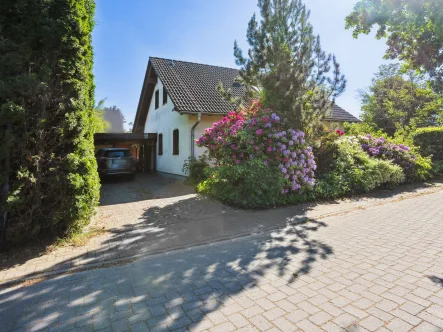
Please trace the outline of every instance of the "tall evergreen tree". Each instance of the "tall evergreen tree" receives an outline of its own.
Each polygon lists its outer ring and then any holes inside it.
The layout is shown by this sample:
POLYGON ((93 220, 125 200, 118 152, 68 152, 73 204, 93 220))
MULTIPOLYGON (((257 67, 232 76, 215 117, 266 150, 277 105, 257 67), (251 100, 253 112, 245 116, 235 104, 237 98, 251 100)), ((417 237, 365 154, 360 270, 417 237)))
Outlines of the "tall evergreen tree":
POLYGON ((10 241, 18 241, 31 238, 43 232, 58 234, 78 231, 90 218, 98 201, 99 193, 99 181, 94 157, 93 132, 97 128, 94 107, 94 88, 92 71, 93 59, 91 40, 91 32, 93 28, 94 0, 1 0, 0 5, 0 128, 0 183, 9 182, 10 190, 3 206, 9 213, 9 224, 8 235, 10 241))
POLYGON ((325 116, 336 98, 344 91, 346 84, 344 76, 340 74, 340 69, 335 57, 323 51, 320 44, 320 37, 314 35, 312 26, 309 22, 310 13, 301 0, 259 0, 258 5, 262 18, 259 24, 254 13, 249 23, 247 33, 247 40, 250 47, 246 58, 236 41, 234 45, 234 53, 237 65, 241 66, 239 81, 245 85, 247 99, 257 93, 257 88, 262 90, 265 105, 270 107, 277 112, 295 128, 314 133, 325 116))

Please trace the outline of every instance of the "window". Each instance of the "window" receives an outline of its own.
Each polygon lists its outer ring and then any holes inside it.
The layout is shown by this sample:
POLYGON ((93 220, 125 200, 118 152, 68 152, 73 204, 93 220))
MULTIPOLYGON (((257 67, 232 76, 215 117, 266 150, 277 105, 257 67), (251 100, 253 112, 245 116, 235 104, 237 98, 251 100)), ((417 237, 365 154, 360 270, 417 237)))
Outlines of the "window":
POLYGON ((155 109, 158 109, 159 107, 159 90, 156 90, 155 95, 155 109))
POLYGON ((167 103, 167 92, 165 88, 163 86, 163 105, 167 103))
POLYGON ((179 130, 177 129, 176 128, 173 132, 173 155, 179 155, 179 130))
POLYGON ((162 155, 163 153, 163 134, 160 133, 158 137, 158 155, 162 155))

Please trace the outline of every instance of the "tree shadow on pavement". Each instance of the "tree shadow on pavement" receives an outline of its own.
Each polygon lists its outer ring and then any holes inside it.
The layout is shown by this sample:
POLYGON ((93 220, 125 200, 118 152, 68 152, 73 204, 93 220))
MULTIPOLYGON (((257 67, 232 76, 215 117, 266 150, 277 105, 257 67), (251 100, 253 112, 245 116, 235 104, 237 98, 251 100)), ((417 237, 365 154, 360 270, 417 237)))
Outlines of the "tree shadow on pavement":
POLYGON ((435 284, 439 286, 443 287, 443 278, 442 278, 435 276, 428 276, 429 279, 435 284))
MULTIPOLYGON (((32 285, 0 290, 0 331, 7 331, 24 327, 38 329, 54 328, 62 330, 66 327, 90 328, 135 329, 146 330, 155 326, 166 331, 187 327, 202 329, 225 322, 228 316, 240 311, 246 318, 254 312, 265 311, 257 304, 261 300, 265 302, 268 297, 291 296, 298 292, 298 288, 313 279, 310 275, 317 261, 327 259, 334 252, 330 246, 316 238, 316 231, 327 226, 323 221, 305 220, 300 216, 288 216, 273 224, 280 226, 279 230, 194 247, 146 257, 129 264, 81 272, 69 275, 63 275, 32 285)), ((129 233, 116 232, 110 239, 109 244, 132 246, 134 252, 142 250, 145 246, 135 246, 137 242, 173 241, 178 237, 200 232, 194 226, 191 215, 184 214, 178 219, 169 218, 197 203, 196 199, 182 201, 171 207, 146 211, 142 222, 129 233), (188 232, 179 232, 185 228, 189 228, 188 232)), ((241 227, 249 227, 253 223, 242 220, 242 215, 226 216, 221 210, 204 220, 210 223, 218 223, 221 219, 245 224, 241 227)), ((254 230, 267 230, 264 221, 257 213, 254 230)))

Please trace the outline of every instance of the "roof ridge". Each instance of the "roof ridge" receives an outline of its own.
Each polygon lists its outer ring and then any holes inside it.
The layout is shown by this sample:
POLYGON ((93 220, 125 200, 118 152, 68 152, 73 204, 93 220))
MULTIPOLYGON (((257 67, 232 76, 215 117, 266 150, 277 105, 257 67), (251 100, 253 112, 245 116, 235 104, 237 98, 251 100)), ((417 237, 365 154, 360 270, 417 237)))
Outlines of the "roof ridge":
POLYGON ((150 59, 157 59, 170 61, 187 63, 192 64, 202 65, 204 66, 215 67, 224 69, 228 69, 238 71, 240 71, 240 69, 233 68, 224 66, 213 65, 201 63, 196 62, 179 60, 173 59, 164 58, 158 57, 150 56, 150 59))

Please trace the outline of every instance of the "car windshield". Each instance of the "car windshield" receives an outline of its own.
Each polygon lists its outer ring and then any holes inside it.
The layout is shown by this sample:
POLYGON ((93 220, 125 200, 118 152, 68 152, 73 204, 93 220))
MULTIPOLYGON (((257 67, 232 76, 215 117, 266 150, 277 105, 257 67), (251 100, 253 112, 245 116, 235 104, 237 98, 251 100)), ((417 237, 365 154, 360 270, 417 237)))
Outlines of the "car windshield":
POLYGON ((127 150, 111 150, 105 152, 105 157, 108 158, 115 158, 130 157, 131 155, 129 151, 127 150))

